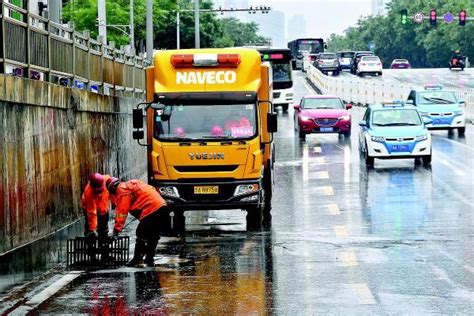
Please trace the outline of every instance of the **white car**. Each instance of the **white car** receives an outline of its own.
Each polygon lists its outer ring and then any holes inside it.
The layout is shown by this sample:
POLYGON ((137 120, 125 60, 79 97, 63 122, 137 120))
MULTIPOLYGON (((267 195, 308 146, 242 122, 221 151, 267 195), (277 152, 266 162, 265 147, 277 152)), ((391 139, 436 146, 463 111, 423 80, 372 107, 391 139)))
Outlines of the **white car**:
POLYGON ((431 142, 431 136, 426 126, 432 123, 431 118, 423 118, 414 106, 406 106, 402 103, 398 102, 385 102, 380 105, 374 105, 369 107, 359 125, 361 129, 359 136, 359 146, 360 152, 368 166, 374 166, 374 158, 383 159, 393 159, 410 158, 421 159, 425 165, 430 164, 432 159, 431 142))
POLYGON ((357 68, 356 73, 358 76, 362 76, 365 74, 369 74, 382 75, 382 70, 383 68, 382 63, 379 57, 377 56, 363 56, 358 64, 357 68))

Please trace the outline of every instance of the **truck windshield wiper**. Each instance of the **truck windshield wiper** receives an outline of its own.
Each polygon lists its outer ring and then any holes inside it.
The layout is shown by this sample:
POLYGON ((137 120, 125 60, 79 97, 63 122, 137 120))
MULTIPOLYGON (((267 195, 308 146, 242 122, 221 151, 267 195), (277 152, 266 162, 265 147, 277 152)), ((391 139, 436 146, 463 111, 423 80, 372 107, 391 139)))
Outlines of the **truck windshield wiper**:
POLYGON ((234 137, 230 136, 227 136, 223 135, 219 136, 207 135, 202 136, 203 139, 231 139, 234 137))

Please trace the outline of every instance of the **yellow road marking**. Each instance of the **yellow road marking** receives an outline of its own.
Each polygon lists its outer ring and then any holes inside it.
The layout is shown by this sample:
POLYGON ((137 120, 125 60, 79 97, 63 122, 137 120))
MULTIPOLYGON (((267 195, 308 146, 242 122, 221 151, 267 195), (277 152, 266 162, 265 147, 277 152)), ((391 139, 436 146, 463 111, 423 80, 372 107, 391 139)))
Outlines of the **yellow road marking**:
POLYGON ((346 237, 348 236, 348 232, 346 227, 344 226, 334 226, 335 233, 337 237, 346 237))
POLYGON ((341 252, 340 255, 343 267, 344 266, 350 267, 354 266, 358 266, 358 262, 355 254, 353 251, 349 251, 347 252, 341 252))
POLYGON ((329 204, 328 206, 328 210, 331 215, 338 215, 340 214, 340 210, 337 204, 329 204))
POLYGON ((309 178, 314 179, 329 179, 329 175, 327 171, 321 171, 317 172, 311 173, 309 178))
POLYGON ((359 303, 359 304, 366 305, 372 305, 376 304, 376 303, 375 299, 370 290, 367 284, 350 284, 353 291, 356 296, 359 303))

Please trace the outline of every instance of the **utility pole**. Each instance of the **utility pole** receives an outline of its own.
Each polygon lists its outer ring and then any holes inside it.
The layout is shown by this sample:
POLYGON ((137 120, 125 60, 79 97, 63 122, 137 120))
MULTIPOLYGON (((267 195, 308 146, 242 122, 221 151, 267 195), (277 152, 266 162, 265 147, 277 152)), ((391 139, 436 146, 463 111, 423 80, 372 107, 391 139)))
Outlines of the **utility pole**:
POLYGON ((180 49, 180 15, 179 6, 178 6, 176 14, 177 33, 176 35, 177 49, 180 49))
POLYGON ((199 0, 194 0, 194 4, 195 22, 195 48, 200 48, 200 15, 199 0))
POLYGON ((103 44, 107 44, 107 40, 106 21, 106 1, 104 0, 98 0, 98 22, 99 36, 103 44))
POLYGON ((134 41, 134 1, 132 0, 130 0, 130 28, 129 26, 130 32, 130 46, 131 52, 133 55, 135 50, 134 41))
POLYGON ((146 18, 146 48, 147 58, 150 63, 152 62, 153 58, 153 0, 147 0, 147 4, 146 11, 147 9, 146 18))

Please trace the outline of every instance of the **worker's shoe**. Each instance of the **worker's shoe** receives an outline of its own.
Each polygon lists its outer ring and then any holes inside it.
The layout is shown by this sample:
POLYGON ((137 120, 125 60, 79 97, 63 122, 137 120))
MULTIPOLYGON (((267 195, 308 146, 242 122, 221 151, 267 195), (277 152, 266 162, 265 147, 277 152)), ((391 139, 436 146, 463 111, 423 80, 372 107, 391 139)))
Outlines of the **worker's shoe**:
POLYGON ((154 257, 156 249, 158 242, 158 240, 154 241, 151 241, 147 243, 147 247, 145 259, 145 264, 149 267, 154 267, 155 265, 154 261, 154 257))
POLYGON ((145 241, 139 238, 137 238, 134 252, 134 256, 126 265, 126 266, 131 267, 144 267, 145 265, 143 258, 147 250, 145 241))

